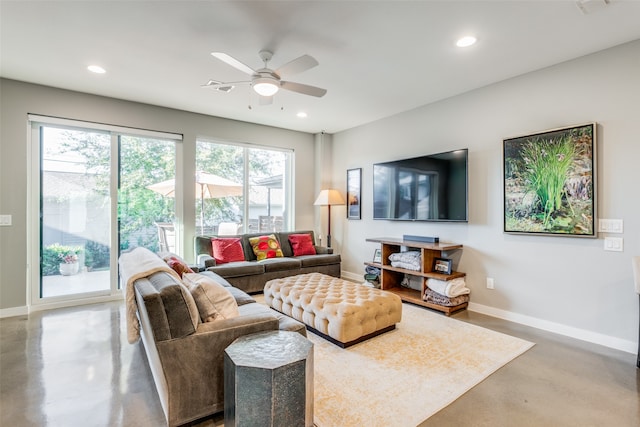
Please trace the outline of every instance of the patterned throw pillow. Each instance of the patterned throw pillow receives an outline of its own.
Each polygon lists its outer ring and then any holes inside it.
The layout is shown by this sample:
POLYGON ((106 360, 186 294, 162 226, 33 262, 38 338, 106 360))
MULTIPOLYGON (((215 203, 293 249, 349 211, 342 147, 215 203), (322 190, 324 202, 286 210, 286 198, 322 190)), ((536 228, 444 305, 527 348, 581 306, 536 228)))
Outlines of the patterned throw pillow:
POLYGON ((226 263, 245 260, 244 253, 240 238, 224 238, 214 237, 211 239, 212 243, 212 254, 216 261, 216 264, 224 264, 226 263))
POLYGON ((307 233, 308 234, 293 234, 289 235, 288 239, 291 245, 293 252, 294 256, 309 255, 315 255, 316 251, 311 239, 311 235, 307 233))
POLYGON ((268 258, 283 257, 283 253, 281 249, 280 245, 274 234, 270 234, 272 235, 268 235, 250 238, 249 241, 252 247, 253 251, 256 256, 258 261, 260 261, 268 258))

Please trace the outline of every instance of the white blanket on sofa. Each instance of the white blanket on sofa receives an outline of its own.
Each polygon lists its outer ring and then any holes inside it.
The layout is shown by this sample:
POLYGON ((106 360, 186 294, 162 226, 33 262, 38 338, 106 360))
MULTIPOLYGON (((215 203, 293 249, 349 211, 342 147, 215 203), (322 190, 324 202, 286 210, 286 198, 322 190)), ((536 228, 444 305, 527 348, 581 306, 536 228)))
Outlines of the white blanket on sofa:
POLYGON ((140 327, 139 320, 136 313, 137 309, 136 304, 135 294, 133 286, 134 281, 140 278, 147 277, 156 272, 164 271, 172 275, 180 281, 178 274, 166 264, 166 262, 153 252, 143 247, 136 247, 132 251, 121 254, 119 261, 121 283, 125 283, 127 337, 128 342, 132 344, 138 341, 140 337, 140 327))

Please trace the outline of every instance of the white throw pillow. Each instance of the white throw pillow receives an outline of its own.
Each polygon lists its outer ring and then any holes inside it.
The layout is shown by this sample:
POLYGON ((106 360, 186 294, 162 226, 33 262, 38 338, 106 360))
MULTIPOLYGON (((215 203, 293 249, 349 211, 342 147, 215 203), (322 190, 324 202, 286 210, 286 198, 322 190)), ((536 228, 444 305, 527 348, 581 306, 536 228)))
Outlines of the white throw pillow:
POLYGON ((185 273, 183 276, 183 281, 193 296, 203 322, 209 322, 217 320, 233 318, 239 316, 238 306, 233 296, 229 290, 209 277, 195 273, 185 273))

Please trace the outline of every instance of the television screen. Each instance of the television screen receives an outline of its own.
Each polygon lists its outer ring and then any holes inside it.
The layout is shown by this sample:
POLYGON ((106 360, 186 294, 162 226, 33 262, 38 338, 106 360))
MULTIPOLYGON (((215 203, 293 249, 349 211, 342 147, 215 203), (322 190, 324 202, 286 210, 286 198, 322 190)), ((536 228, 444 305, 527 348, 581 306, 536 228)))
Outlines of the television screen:
POLYGON ((373 164, 373 187, 374 219, 424 221, 468 221, 467 193, 468 183, 468 148, 448 152, 382 163, 373 164))

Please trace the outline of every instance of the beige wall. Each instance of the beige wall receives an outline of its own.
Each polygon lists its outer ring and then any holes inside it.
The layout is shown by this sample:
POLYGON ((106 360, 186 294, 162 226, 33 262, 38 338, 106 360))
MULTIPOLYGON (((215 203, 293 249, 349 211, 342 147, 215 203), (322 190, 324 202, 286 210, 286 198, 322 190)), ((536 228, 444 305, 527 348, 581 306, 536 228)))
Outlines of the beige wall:
POLYGON ((346 169, 363 167, 363 217, 361 221, 335 221, 332 230, 334 244, 342 254, 345 275, 362 278, 364 261, 372 258, 376 244, 364 242, 367 237, 400 237, 404 234, 440 236, 441 240, 464 244, 459 270, 466 272, 474 309, 630 351, 638 348, 638 297, 633 290, 631 257, 640 253, 640 40, 625 45, 515 78, 344 132, 333 135, 333 158, 334 185, 344 189, 346 169), (503 234, 502 142, 504 138, 589 122, 598 122, 598 210, 601 218, 624 219, 624 234, 601 234, 598 239, 503 234), (372 220, 372 163, 469 147, 469 180, 470 220, 468 224, 414 223, 372 220), (605 235, 624 238, 624 252, 603 251, 605 235), (486 277, 495 278, 495 290, 487 290, 486 277))
MULTIPOLYGON (((28 113, 168 132, 185 135, 182 147, 184 162, 178 171, 183 177, 192 176, 195 166, 195 141, 199 136, 222 141, 240 142, 294 149, 295 153, 295 227, 301 229, 313 229, 315 210, 313 206, 316 185, 310 177, 316 169, 314 135, 142 104, 113 99, 3 79, 0 82, 0 214, 12 214, 12 227, 0 227, 0 310, 26 306, 27 246, 27 156, 28 132, 27 117, 28 113)), ((195 226, 194 195, 185 194, 184 210, 185 226, 185 236, 193 235, 195 226)), ((189 239, 184 244, 186 258, 191 259, 193 244, 189 239)))

